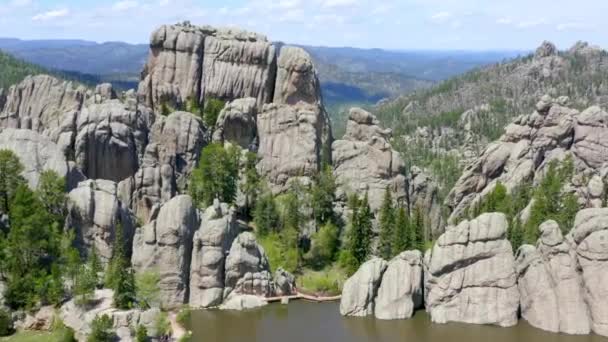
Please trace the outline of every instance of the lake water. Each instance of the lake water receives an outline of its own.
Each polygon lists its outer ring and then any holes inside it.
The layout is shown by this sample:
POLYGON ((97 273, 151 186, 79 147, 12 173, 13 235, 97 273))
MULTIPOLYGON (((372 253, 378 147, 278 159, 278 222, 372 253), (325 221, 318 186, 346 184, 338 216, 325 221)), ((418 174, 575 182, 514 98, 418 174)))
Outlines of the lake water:
POLYGON ((432 324, 428 315, 423 311, 418 311, 411 320, 382 321, 371 318, 347 318, 339 315, 339 303, 313 303, 302 301, 294 301, 287 305, 273 304, 260 309, 242 312, 228 311, 193 311, 191 318, 191 329, 193 333, 193 341, 212 342, 218 341, 227 342, 348 342, 384 341, 441 342, 504 342, 523 341, 546 342, 608 342, 608 338, 604 338, 596 335, 576 336, 549 333, 532 327, 522 319, 517 326, 510 328, 464 324, 432 324))

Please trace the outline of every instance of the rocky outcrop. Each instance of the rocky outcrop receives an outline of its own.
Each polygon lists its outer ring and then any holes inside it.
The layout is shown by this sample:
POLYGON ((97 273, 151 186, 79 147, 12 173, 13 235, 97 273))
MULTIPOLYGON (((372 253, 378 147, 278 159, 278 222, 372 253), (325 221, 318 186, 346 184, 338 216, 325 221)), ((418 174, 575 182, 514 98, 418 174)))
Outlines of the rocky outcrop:
POLYGON ((20 83, 11 87, 6 94, 4 108, 0 114, 0 127, 31 129, 41 133, 59 127, 63 121, 63 114, 80 110, 84 102, 87 92, 85 87, 72 84, 47 75, 39 75, 37 76, 28 76, 20 83))
POLYGON ((415 309, 421 307, 423 303, 423 285, 422 281, 423 269, 422 256, 419 251, 406 251, 398 255, 390 261, 383 275, 375 300, 375 306, 374 313, 376 318, 381 319, 406 319, 412 317, 415 309))
POLYGON ((194 235, 192 258, 190 270, 190 292, 189 305, 193 307, 213 307, 221 304, 224 298, 225 276, 225 267, 226 257, 238 232, 238 227, 234 210, 227 205, 216 201, 213 206, 209 207, 203 214, 200 227, 194 235))
POLYGON ((545 95, 537 105, 537 109, 533 114, 521 116, 505 128, 505 134, 497 141, 489 145, 477 160, 467 167, 448 196, 446 203, 452 212, 449 220, 454 221, 463 216, 468 208, 478 203, 486 195, 492 191, 498 182, 504 185, 508 191, 512 191, 526 182, 538 184, 543 177, 546 169, 552 160, 560 161, 570 156, 573 160, 577 179, 573 179, 567 190, 575 194, 584 207, 600 206, 606 189, 599 189, 600 178, 606 174, 608 162, 608 154, 604 153, 608 146, 608 113, 597 107, 592 107, 582 112, 564 106, 569 102, 567 97, 555 99, 545 95))
POLYGON ((116 226, 121 224, 127 246, 131 245, 136 222, 134 217, 118 198, 116 183, 106 180, 88 180, 78 184, 76 188, 69 193, 68 214, 66 218, 66 229, 73 229, 76 234, 76 242, 83 254, 87 254, 91 247, 95 249, 102 262, 106 263, 111 259, 115 238, 116 226))
POLYGON ((19 159, 24 168, 22 175, 27 181, 29 186, 33 189, 37 188, 41 173, 47 170, 55 171, 61 177, 65 177, 69 175, 69 166, 60 148, 48 138, 34 131, 25 129, 17 129, 5 128, 0 133, 0 149, 7 149, 12 151, 19 159))
POLYGON ((83 108, 81 112, 73 118, 72 125, 63 126, 59 139, 62 143, 71 145, 64 146, 67 155, 73 155, 77 165, 89 179, 106 179, 118 182, 134 174, 139 169, 139 162, 143 155, 147 142, 148 128, 150 119, 148 111, 131 110, 118 100, 111 100, 98 104, 92 104, 83 108))
POLYGON ((64 324, 75 331, 75 336, 78 341, 85 341, 91 330, 91 323, 97 317, 107 315, 112 319, 113 325, 113 331, 120 341, 134 341, 134 333, 139 325, 146 327, 149 336, 154 336, 156 333, 156 323, 161 310, 154 308, 146 310, 134 309, 125 311, 116 309, 112 307, 113 299, 113 291, 108 289, 104 289, 95 291, 93 300, 91 302, 95 304, 91 307, 78 305, 74 299, 71 300, 62 305, 59 312, 59 316, 64 324))
POLYGON ((141 220, 148 223, 153 207, 164 203, 186 188, 189 175, 198 162, 202 148, 206 145, 209 139, 207 131, 201 120, 191 113, 183 112, 176 112, 166 117, 158 117, 150 129, 149 142, 145 148, 145 152, 140 166, 135 174, 120 183, 121 198, 127 203, 141 220))
POLYGON ((374 315, 374 300, 377 295, 383 275, 387 267, 387 262, 379 258, 373 258, 362 265, 353 276, 352 276, 344 283, 340 305, 340 314, 346 316, 356 316, 360 317, 374 315))
POLYGON ((516 325, 519 303, 519 295, 512 248, 506 237, 508 224, 504 214, 496 213, 486 213, 471 221, 464 221, 457 226, 446 227, 446 232, 439 237, 432 249, 425 254, 425 307, 434 323, 459 322, 481 324, 493 324, 506 327, 516 325))
POLYGON ((112 84, 108 83, 104 83, 96 86, 94 94, 94 103, 101 103, 107 100, 117 99, 117 95, 113 88, 112 84))
POLYGON ((244 99, 238 99, 228 103, 226 105, 219 115, 213 135, 213 140, 220 143, 229 142, 237 145, 244 149, 248 149, 255 150, 257 131, 256 120, 258 112, 255 98, 246 98, 244 99))
POLYGON ((331 138, 327 115, 323 108, 317 105, 311 105, 300 103, 293 106, 272 104, 266 105, 257 118, 257 127, 259 138, 259 144, 258 155, 260 159, 258 166, 259 173, 267 179, 275 192, 279 192, 287 189, 288 180, 298 178, 304 182, 308 182, 312 176, 318 172, 321 166, 323 158, 328 156, 327 151, 323 152, 331 142, 331 138))
POLYGON ((258 105, 271 102, 276 70, 276 50, 263 36, 243 31, 194 26, 185 23, 176 25, 164 25, 152 33, 150 45, 150 55, 144 70, 138 92, 143 101, 150 107, 158 109, 163 105, 169 105, 175 108, 181 108, 189 99, 203 103, 205 98, 232 99, 250 97, 256 98, 258 105))
POLYGON ((310 55, 303 49, 299 47, 286 46, 281 48, 278 60, 278 66, 276 83, 274 91, 274 103, 281 104, 295 105, 301 102, 312 104, 320 105, 322 96, 320 84, 310 55))
POLYGON ((602 208, 600 209, 586 209, 579 212, 576 217, 573 230, 571 231, 572 247, 578 261, 583 282, 584 297, 587 304, 591 322, 591 327, 594 332, 599 335, 608 336, 608 208, 602 208))
POLYGON ((246 294, 251 294, 263 296, 269 296, 273 294, 273 288, 270 282, 270 266, 265 251, 257 242, 254 235, 250 232, 243 232, 233 242, 226 260, 225 267, 225 282, 224 297, 226 297, 234 290, 235 293, 246 294))
POLYGON ((403 201, 406 197, 407 188, 404 174, 405 168, 404 162, 390 144, 391 130, 385 130, 379 126, 379 122, 374 115, 358 108, 353 108, 350 112, 345 135, 342 140, 336 140, 332 145, 332 156, 335 174, 339 187, 338 196, 345 200, 347 195, 353 193, 362 194, 368 192, 370 207, 375 211, 380 208, 387 187, 391 189, 397 201, 403 201))
POLYGON ((535 58, 541 58, 553 56, 557 55, 558 53, 557 47, 551 42, 547 41, 543 41, 543 42, 540 47, 539 46, 535 52, 535 58))
POLYGON ((288 272, 281 268, 278 268, 274 274, 275 291, 275 295, 280 296, 285 296, 292 295, 296 293, 296 284, 294 275, 288 272))
POLYGON ((414 213, 417 210, 421 210, 425 220, 426 232, 425 239, 430 240, 437 238, 442 233, 445 226, 439 195, 439 186, 429 175, 416 166, 410 168, 407 179, 408 191, 407 197, 409 206, 410 213, 414 213))
POLYGON ((585 301, 582 280, 577 270, 577 263, 576 256, 572 253, 569 243, 563 238, 559 225, 554 221, 547 221, 540 226, 541 236, 536 247, 529 245, 524 245, 518 250, 516 258, 516 267, 518 274, 518 285, 521 301, 521 314, 531 325, 547 331, 571 334, 590 334, 590 319, 585 301))
POLYGON ((162 205, 155 219, 146 225, 137 229, 133 241, 132 266, 138 272, 150 271, 159 273, 160 279, 159 285, 162 309, 175 309, 187 302, 192 250, 192 241, 194 233, 199 226, 198 214, 190 196, 184 195, 179 195, 162 205))

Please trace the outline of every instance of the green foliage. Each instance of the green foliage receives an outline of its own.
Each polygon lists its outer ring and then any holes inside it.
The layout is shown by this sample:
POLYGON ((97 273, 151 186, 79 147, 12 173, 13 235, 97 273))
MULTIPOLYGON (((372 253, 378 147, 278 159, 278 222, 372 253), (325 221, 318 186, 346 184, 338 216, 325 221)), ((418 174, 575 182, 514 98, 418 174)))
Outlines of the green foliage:
POLYGON ((206 101, 204 107, 203 120, 207 127, 213 128, 216 124, 218 118, 221 111, 225 106, 225 102, 219 99, 211 98, 206 101))
POLYGON ((176 321, 183 327, 185 327, 189 325, 191 317, 191 311, 190 307, 186 306, 185 306, 180 309, 176 316, 176 321))
POLYGON ((168 316, 166 312, 161 312, 156 316, 155 323, 155 337, 160 338, 166 337, 170 336, 171 332, 171 324, 168 318, 168 316))
POLYGON ((146 327, 143 325, 139 324, 137 327, 135 337, 136 342, 144 342, 148 341, 148 333, 146 327))
POLYGON ((391 238, 391 246, 392 254, 396 255, 400 252, 413 249, 413 242, 410 238, 412 234, 411 232, 412 228, 405 208, 401 206, 396 211, 394 223, 394 227, 392 232, 393 236, 391 238))
POLYGON ((287 228, 294 229, 299 232, 301 226, 304 221, 304 216, 301 210, 303 204, 301 199, 304 195, 301 184, 297 181, 292 181, 290 190, 283 196, 281 201, 282 213, 282 227, 287 228))
POLYGON ((26 182, 21 175, 24 168, 19 159, 11 150, 0 150, 0 212, 9 213, 10 207, 10 203, 18 187, 26 182))
POLYGON ((136 274, 135 280, 137 299, 139 303, 143 308, 158 307, 160 306, 160 287, 159 289, 160 276, 157 271, 144 271, 144 272, 136 274))
POLYGON ((113 330, 113 320, 107 315, 105 314, 101 316, 98 316, 92 321, 91 326, 91 332, 87 338, 87 342, 113 342, 116 336, 113 330))
POLYGON ((30 307, 39 302, 57 304, 62 296, 61 276, 58 265, 53 264, 59 257, 61 247, 60 229, 52 214, 46 211, 44 206, 36 195, 23 183, 18 185, 14 192, 10 205, 9 215, 11 228, 6 236, 2 241, 2 269, 7 279, 7 289, 5 294, 8 305, 14 308, 30 307))
POLYGON ((46 211, 52 215, 54 221, 63 224, 63 220, 66 215, 66 205, 67 197, 65 191, 66 190, 65 179, 52 170, 46 170, 41 173, 38 186, 36 193, 41 202, 45 207, 46 211))
MULTIPOLYGON (((60 342, 76 342, 75 333, 73 329, 69 327, 65 326, 64 322, 60 318, 56 316, 53 319, 53 323, 52 327, 53 335, 56 336, 55 341, 60 342)), ((48 339, 51 340, 53 339, 48 339)))
POLYGON ((424 253, 425 249, 425 242, 426 242, 424 234, 425 228, 425 222, 423 212, 419 207, 416 207, 410 222, 410 233, 409 240, 411 244, 408 249, 413 249, 418 250, 424 253))
POLYGON ((188 342, 192 340, 192 332, 189 331, 187 332, 179 338, 178 342, 188 342))
POLYGON ((339 237, 340 230, 335 224, 328 222, 320 228, 318 232, 316 232, 312 238, 312 247, 307 258, 315 268, 319 268, 330 264, 335 260, 340 242, 339 237))
POLYGON ((105 285, 114 290, 113 300, 115 307, 121 309, 129 309, 133 308, 136 302, 136 290, 134 273, 130 266, 130 260, 126 253, 126 246, 125 235, 121 223, 116 224, 114 243, 112 254, 109 264, 107 268, 105 285))
POLYGON ((10 335, 14 332, 13 323, 10 313, 8 312, 4 309, 0 309, 0 336, 6 336, 10 335))
POLYGON ((255 206, 261 182, 261 178, 258 172, 256 167, 258 160, 257 154, 253 152, 248 151, 246 154, 245 169, 245 181, 243 185, 241 190, 245 196, 245 212, 248 216, 252 210, 255 206))
POLYGON ((395 253, 393 250, 393 242, 395 223, 395 211, 393 204, 392 194, 389 188, 387 186, 382 205, 379 214, 379 226, 380 230, 379 241, 379 256, 386 260, 391 258, 395 253))
POLYGON ((367 192, 362 200, 356 196, 352 196, 349 200, 349 208, 351 212, 350 217, 350 228, 348 232, 347 250, 341 257, 341 264, 347 269, 349 273, 354 273, 362 263, 366 261, 371 251, 372 226, 373 214, 369 206, 368 197, 367 192))
POLYGON ((298 277, 296 281, 298 289, 308 292, 325 295, 336 295, 340 294, 344 283, 348 277, 345 270, 333 265, 334 266, 329 266, 319 271, 311 270, 307 269, 298 277))
POLYGON ((211 205, 216 198, 223 202, 231 204, 235 201, 237 192, 239 175, 239 161, 240 153, 237 147, 224 148, 221 144, 214 143, 205 147, 202 151, 199 165, 192 173, 190 185, 190 191, 193 198, 199 206, 204 207, 211 205))
POLYGON ((40 67, 15 58, 1 51, 0 52, 0 70, 3 70, 0 73, 0 89, 3 88, 7 89, 11 85, 21 82, 26 76, 31 75, 46 73, 46 70, 40 67))
POLYGON ((315 177, 313 186, 311 188, 310 193, 313 216, 318 226, 320 226, 328 222, 334 222, 335 219, 334 214, 333 207, 335 200, 335 192, 337 188, 335 176, 334 176, 330 165, 325 165, 319 173, 315 177))
POLYGON ((287 229, 279 233, 274 232, 261 236, 259 234, 257 240, 264 249, 268 258, 271 269, 273 271, 280 267, 291 273, 295 272, 298 268, 299 254, 297 246, 295 243, 294 235, 298 234, 291 229, 287 229))
POLYGON ((264 236, 272 232, 279 232, 279 213, 272 193, 266 192, 258 198, 253 214, 253 220, 256 227, 256 231, 259 236, 264 236))

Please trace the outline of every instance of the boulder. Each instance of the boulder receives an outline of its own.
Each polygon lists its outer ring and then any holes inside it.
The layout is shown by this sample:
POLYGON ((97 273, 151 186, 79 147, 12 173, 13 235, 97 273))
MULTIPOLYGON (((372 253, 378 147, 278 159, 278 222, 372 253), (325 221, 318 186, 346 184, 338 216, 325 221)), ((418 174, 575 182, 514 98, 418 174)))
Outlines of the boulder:
POLYGON ((557 55, 558 51, 556 46, 551 42, 547 41, 545 41, 540 45, 542 46, 538 47, 535 53, 535 58, 541 58, 546 57, 553 56, 557 55))
POLYGON ((591 328, 596 334, 608 336, 608 208, 582 210, 576 215, 574 227, 569 236, 578 262, 582 276, 584 297, 590 314, 591 328))
POLYGON ((116 99, 117 97, 116 93, 113 88, 112 84, 108 83, 104 83, 96 86, 95 91, 94 102, 96 103, 100 103, 104 101, 109 100, 116 99))
POLYGON ((49 331, 53 328, 53 324, 56 316, 56 312, 54 306, 44 306, 34 313, 27 313, 23 319, 15 322, 15 328, 19 330, 47 331, 49 331))
MULTIPOLYGON (((224 297, 226 298, 232 291, 236 292, 241 291, 240 294, 252 294, 264 296, 271 296, 270 287, 253 287, 243 286, 243 281, 248 279, 253 281, 255 277, 253 275, 264 271, 268 272, 270 268, 266 254, 263 248, 257 242, 254 235, 250 232, 242 232, 233 242, 226 260, 225 265, 224 297), (251 290, 260 290, 253 293, 248 292, 251 290)), ((268 279, 258 275, 258 279, 268 279)))
POLYGON ((57 127, 62 123, 64 113, 80 111, 86 96, 86 88, 82 86, 76 86, 71 82, 63 81, 48 75, 27 76, 21 83, 11 87, 6 93, 4 106, 0 106, 0 127, 30 129, 42 133, 57 127))
POLYGON ((264 299, 258 296, 253 295, 241 294, 233 294, 218 308, 224 310, 231 310, 240 311, 254 309, 264 306, 268 304, 264 299))
POLYGON ((64 324, 75 331, 75 336, 78 341, 85 341, 91 330, 91 323, 97 316, 107 315, 113 320, 113 330, 121 341, 134 341, 134 333, 139 325, 143 325, 147 330, 150 337, 156 333, 156 323, 160 310, 156 308, 145 310, 138 309, 126 310, 119 310, 112 307, 113 299, 113 291, 108 289, 104 289, 95 291, 91 306, 84 306, 78 305, 74 299, 67 302, 62 305, 59 311, 59 316, 64 324))
POLYGON ((422 284, 423 267, 422 260, 422 254, 418 251, 406 251, 396 256, 389 262, 377 292, 374 313, 376 318, 381 319, 406 319, 412 317, 415 309, 420 307, 423 303, 422 284))
POLYGON ((37 188, 41 172, 49 170, 55 171, 61 177, 65 177, 69 176, 69 165, 60 148, 48 138, 34 131, 26 129, 19 129, 5 128, 0 133, 0 149, 7 149, 13 151, 20 160, 24 168, 22 175, 27 181, 29 186, 33 189, 37 188))
POLYGON ((559 225, 554 221, 547 221, 540 226, 541 236, 536 247, 529 245, 521 246, 516 255, 516 267, 518 275, 518 285, 521 301, 521 311, 522 317, 535 327, 552 332, 560 332, 570 334, 590 334, 590 319, 585 301, 582 280, 577 270, 576 256, 572 253, 569 244, 563 237, 559 225))
POLYGON ((274 90, 274 103, 281 104, 295 105, 301 102, 309 104, 321 104, 322 99, 321 92, 321 88, 311 56, 303 49, 299 47, 286 46, 281 48, 278 59, 276 83, 274 90))
POLYGON ((68 207, 65 225, 66 229, 74 229, 76 236, 76 242, 82 253, 86 255, 91 248, 95 249, 102 262, 107 263, 112 255, 117 225, 121 225, 127 246, 131 245, 136 222, 134 217, 118 198, 116 183, 108 180, 88 180, 77 184, 79 185, 68 194, 68 207))
POLYGON ((165 309, 175 309, 187 302, 191 258, 192 254, 192 242, 194 233, 199 226, 199 218, 195 207, 189 195, 179 195, 162 205, 156 218, 146 225, 137 229, 133 241, 132 266, 138 273, 147 271, 158 272, 160 279, 159 285, 161 296, 161 307, 165 309))
POLYGON ((471 221, 464 221, 457 226, 446 227, 446 232, 439 237, 433 247, 425 254, 425 307, 434 323, 458 322, 480 324, 493 324, 506 327, 516 325, 519 305, 519 295, 512 248, 506 237, 508 224, 505 215, 500 213, 486 213, 471 221))
POLYGON ((321 166, 322 159, 328 155, 324 150, 331 142, 330 128, 327 114, 321 106, 300 103, 296 106, 271 104, 265 106, 262 112, 257 117, 257 128, 259 139, 258 155, 260 159, 257 167, 260 174, 268 180, 274 193, 287 190, 289 180, 299 178, 305 182, 318 172, 321 166))
POLYGON ((183 112, 175 112, 166 117, 162 116, 157 119, 150 129, 149 142, 145 148, 145 152, 140 167, 134 175, 122 181, 119 185, 121 197, 143 222, 148 222, 153 208, 164 203, 176 195, 186 190, 188 178, 199 160, 202 148, 206 145, 209 139, 207 131, 201 120, 191 113, 183 112))
POLYGON ((392 131, 382 129, 379 122, 374 115, 361 109, 353 108, 350 112, 345 135, 342 140, 335 140, 332 145, 332 156, 335 174, 339 188, 337 195, 345 201, 348 194, 354 193, 363 194, 367 192, 371 209, 376 212, 380 207, 387 187, 391 189, 397 202, 405 200, 407 190, 405 173, 405 165, 398 152, 392 149, 389 141, 392 131))
POLYGON ((288 272, 281 268, 278 268, 274 274, 275 294, 278 296, 287 296, 296 294, 296 284, 294 275, 288 272))
POLYGON ((244 149, 248 149, 255 150, 257 131, 256 120, 258 112, 255 98, 246 98, 244 99, 238 99, 228 103, 226 105, 219 115, 213 135, 213 140, 220 143, 229 142, 237 145, 244 149))
POLYGON ((352 276, 344 283, 340 305, 340 314, 344 316, 355 316, 362 317, 374 314, 374 300, 377 295, 383 275, 387 267, 387 262, 379 258, 373 258, 362 265, 353 276, 352 276))
POLYGON ((238 227, 234 210, 224 203, 220 203, 216 201, 214 205, 205 210, 201 220, 201 225, 194 235, 192 257, 190 272, 190 292, 189 305, 193 307, 213 307, 222 303, 225 283, 225 267, 226 257, 234 240, 238 233, 238 227))

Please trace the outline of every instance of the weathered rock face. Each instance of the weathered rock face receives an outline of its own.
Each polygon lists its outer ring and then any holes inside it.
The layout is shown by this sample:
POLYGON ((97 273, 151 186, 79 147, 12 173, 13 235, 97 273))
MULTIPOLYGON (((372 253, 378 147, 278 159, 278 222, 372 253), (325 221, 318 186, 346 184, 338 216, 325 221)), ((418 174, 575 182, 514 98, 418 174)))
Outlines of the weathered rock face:
POLYGON ((387 267, 387 262, 379 258, 373 258, 363 264, 355 274, 346 281, 343 287, 340 305, 340 311, 341 315, 362 317, 374 314, 374 300, 377 295, 383 275, 387 267))
POLYGON ((219 115, 213 135, 213 140, 220 143, 227 142, 235 143, 244 149, 248 149, 255 150, 257 131, 256 120, 258 112, 256 104, 256 99, 252 98, 246 98, 244 99, 238 99, 228 103, 224 108, 219 115))
POLYGON ((225 268, 226 256, 238 232, 238 227, 234 210, 229 208, 227 204, 216 202, 203 213, 200 227, 194 235, 192 258, 190 273, 190 294, 189 305, 193 307, 213 307, 222 303, 225 283, 225 268))
POLYGON ((327 115, 323 108, 317 105, 309 105, 301 103, 295 106, 271 104, 265 106, 263 111, 257 117, 257 127, 259 138, 259 144, 258 155, 261 159, 258 165, 259 173, 266 177, 275 192, 279 192, 286 189, 288 180, 299 177, 305 181, 309 179, 320 169, 323 157, 328 155, 324 150, 331 142, 331 138, 327 115))
POLYGON ((442 211, 441 204, 439 200, 439 187, 433 179, 419 168, 414 166, 410 168, 407 180, 408 188, 408 202, 411 214, 416 210, 421 210, 426 221, 427 230, 426 231, 426 239, 431 240, 438 237, 442 233, 445 226, 442 211))
POLYGON ((73 154, 77 165, 89 179, 106 179, 118 182, 134 174, 139 166, 139 160, 142 158, 147 141, 149 113, 140 111, 133 111, 117 100, 111 100, 98 104, 92 104, 84 108, 74 119, 72 127, 64 126, 59 138, 62 143, 72 143, 72 148, 64 147, 68 154, 73 154))
POLYGON ((540 226, 541 235, 537 248, 530 245, 524 245, 517 251, 516 266, 518 274, 518 285, 521 301, 521 313, 524 319, 534 326, 548 331, 572 334, 588 334, 590 330, 590 319, 585 301, 582 280, 577 271, 577 264, 576 257, 571 251, 569 244, 563 237, 559 225, 554 221, 547 221, 540 226))
POLYGON ((97 103, 101 103, 107 100, 110 100, 118 98, 117 97, 116 93, 113 88, 112 84, 108 83, 104 83, 96 86, 94 94, 94 102, 97 103))
POLYGON ((88 180, 78 184, 76 188, 69 193, 68 214, 66 218, 66 229, 74 229, 76 234, 76 241, 82 252, 86 253, 94 247, 102 262, 108 262, 112 255, 115 237, 115 231, 118 224, 122 225, 124 235, 127 246, 131 246, 135 224, 135 218, 131 213, 120 201, 117 196, 117 188, 116 183, 106 180, 88 180))
POLYGON ((446 203, 452 211, 450 220, 454 221, 463 215, 470 206, 476 204, 500 182, 511 192, 528 180, 536 184, 541 180, 547 167, 552 160, 562 160, 569 156, 573 158, 575 168, 574 173, 580 179, 569 185, 569 190, 579 197, 579 202, 586 207, 600 206, 605 190, 599 188, 602 179, 597 178, 605 175, 608 161, 608 154, 604 153, 608 146, 608 113, 595 106, 580 113, 564 106, 569 100, 565 97, 554 99, 545 95, 537 105, 537 111, 530 115, 521 116, 508 126, 500 140, 489 145, 478 159, 467 168, 448 196, 446 203))
POLYGON ((91 330, 91 322, 98 316, 107 315, 113 320, 113 330, 121 341, 133 341, 135 337, 133 333, 139 325, 145 326, 149 335, 153 336, 156 332, 156 322, 160 311, 157 307, 143 311, 138 309, 124 311, 118 310, 112 307, 113 299, 113 291, 108 289, 94 291, 94 301, 95 305, 92 307, 84 307, 80 305, 73 299, 62 305, 59 312, 59 316, 65 325, 71 328, 75 331, 75 336, 78 341, 85 341, 91 330))
POLYGON ((570 232, 574 250, 582 275, 584 293, 584 297, 589 310, 592 330, 599 335, 608 336, 608 208, 600 209, 586 209, 579 212, 576 217, 573 230, 570 232))
POLYGON ((332 157, 334 164, 334 171, 339 187, 338 195, 345 200, 347 194, 356 193, 361 194, 367 192, 369 197, 370 206, 374 211, 380 208, 386 188, 391 189, 397 201, 403 201, 406 196, 407 187, 404 173, 405 165, 397 152, 393 150, 389 142, 391 131, 383 129, 379 126, 379 122, 374 115, 363 110, 355 108, 351 109, 345 135, 342 140, 336 140, 332 146, 332 157))
POLYGON ((199 218, 190 196, 180 195, 173 198, 161 207, 156 218, 146 225, 137 229, 133 241, 132 266, 138 272, 151 271, 159 273, 160 277, 159 287, 161 292, 161 307, 168 309, 178 308, 188 300, 188 289, 192 251, 192 241, 194 233, 199 226, 199 218))
POLYGON ((135 174, 120 183, 121 197, 133 210, 140 219, 147 222, 154 206, 164 203, 173 197, 179 192, 186 189, 187 180, 192 170, 197 163, 202 149, 208 142, 208 134, 201 120, 192 114, 184 112, 176 112, 166 117, 158 117, 150 130, 149 143, 146 147, 141 165, 135 174))
POLYGON ((425 307, 434 323, 459 322, 481 324, 494 324, 502 326, 512 326, 516 324, 519 304, 519 294, 516 282, 517 278, 515 270, 512 248, 506 237, 508 224, 505 215, 497 213, 483 214, 474 220, 461 222, 457 227, 451 226, 439 238, 432 249, 425 254, 425 307))
POLYGON ((259 106, 272 100, 272 95, 276 70, 276 56, 275 49, 263 36, 247 32, 207 27, 198 27, 187 24, 162 26, 152 34, 150 46, 151 51, 138 92, 148 106, 158 109, 165 103, 178 109, 190 99, 203 103, 205 98, 212 98, 232 99, 248 97, 255 97, 259 106))
POLYGON ((225 283, 224 297, 227 297, 233 290, 241 294, 253 294, 265 296, 272 295, 272 292, 264 292, 269 290, 271 286, 266 286, 262 283, 258 282, 258 286, 253 286, 255 279, 268 281, 270 268, 267 257, 264 250, 257 242, 254 235, 249 232, 243 232, 233 242, 226 260, 225 267, 225 283), (251 288, 242 282, 252 281, 251 288), (249 293, 248 289, 255 290, 255 293, 249 293), (264 275, 261 273, 268 273, 268 277, 264 275))
POLYGON ((389 263, 383 275, 382 280, 375 299, 375 317, 379 319, 406 319, 412 317, 414 310, 423 304, 422 277, 423 273, 422 254, 418 251, 406 251, 393 258, 389 263))
POLYGON ((278 296, 283 296, 292 295, 296 293, 296 285, 295 278, 293 275, 281 268, 279 268, 274 272, 275 294, 278 296))
POLYGON ((0 127, 31 129, 38 132, 43 132, 60 126, 63 120, 62 115, 68 112, 75 112, 81 110, 86 94, 86 88, 82 86, 75 86, 70 82, 65 82, 47 75, 40 75, 36 76, 28 76, 20 83, 11 87, 6 94, 4 108, 0 114, 0 127))
POLYGON ((273 103, 295 105, 302 101, 309 104, 321 104, 321 89, 313 63, 309 54, 303 48, 287 46, 280 49, 278 60, 278 67, 276 83, 273 103))
POLYGON ((56 172, 60 177, 64 177, 68 176, 69 166, 60 148, 48 138, 34 131, 25 129, 15 129, 7 128, 0 131, 0 149, 7 149, 13 151, 19 158, 24 168, 22 175, 28 182, 29 186, 33 189, 37 188, 41 172, 47 170, 51 170, 56 172))

